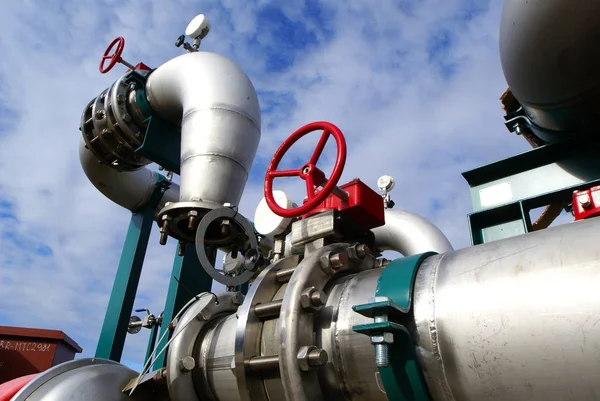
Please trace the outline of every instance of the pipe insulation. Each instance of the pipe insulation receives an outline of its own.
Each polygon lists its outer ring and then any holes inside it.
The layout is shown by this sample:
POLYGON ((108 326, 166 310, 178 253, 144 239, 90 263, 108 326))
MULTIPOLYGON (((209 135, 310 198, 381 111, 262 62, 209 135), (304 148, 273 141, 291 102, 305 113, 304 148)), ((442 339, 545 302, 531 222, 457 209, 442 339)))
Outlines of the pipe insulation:
MULTIPOLYGON (((79 155, 82 168, 89 180, 101 193, 114 202, 122 207, 134 212, 140 210, 149 200, 158 181, 159 175, 145 167, 131 171, 119 171, 105 164, 101 164, 96 157, 86 146, 85 141, 81 138, 79 146, 79 155)), ((179 187, 176 183, 172 183, 161 199, 158 208, 163 208, 166 202, 176 202, 179 198, 179 187)))
POLYGON ((503 71, 508 85, 530 119, 542 132, 535 132, 547 140, 553 140, 547 136, 558 131, 573 133, 588 132, 598 128, 597 111, 600 107, 600 51, 597 46, 600 41, 600 2, 593 0, 545 0, 541 1, 521 0, 505 0, 500 27, 500 54, 503 71))
POLYGON ((386 209, 385 212, 385 225, 372 230, 375 236, 375 243, 378 250, 383 251, 390 250, 398 252, 405 256, 414 255, 430 251, 441 253, 454 250, 451 243, 440 229, 426 219, 416 214, 407 211, 386 209))
POLYGON ((203 52, 186 53, 172 59, 152 72, 147 80, 146 91, 148 100, 153 111, 166 120, 181 126, 181 142, 180 201, 197 201, 221 205, 225 203, 239 204, 259 143, 261 122, 260 108, 255 89, 246 74, 232 61, 215 53, 203 52))

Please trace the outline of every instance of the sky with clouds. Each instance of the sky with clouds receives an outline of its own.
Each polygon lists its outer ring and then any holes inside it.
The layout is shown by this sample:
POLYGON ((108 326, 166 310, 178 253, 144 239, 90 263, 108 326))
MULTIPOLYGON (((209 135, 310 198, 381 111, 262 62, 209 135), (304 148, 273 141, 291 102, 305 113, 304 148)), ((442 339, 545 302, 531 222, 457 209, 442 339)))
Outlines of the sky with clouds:
MULTIPOLYGON (((528 144, 505 130, 499 97, 506 89, 498 55, 498 35, 502 1, 481 0, 385 0, 374 3, 368 0, 236 1, 232 0, 125 2, 114 0, 22 0, 3 3, 0 19, 0 324, 61 329, 83 346, 85 356, 93 356, 131 213, 105 199, 88 181, 78 163, 79 119, 87 103, 126 71, 120 65, 104 76, 97 71, 100 57, 115 36, 125 36, 124 59, 156 67, 183 52, 173 45, 193 16, 204 12, 213 26, 201 49, 226 55, 245 70, 257 90, 262 112, 262 139, 239 210, 251 220, 260 198, 266 166, 281 141, 307 122, 326 120, 338 125, 347 138, 348 157, 341 183, 358 176, 374 188, 378 176, 389 173, 398 180, 392 196, 397 207, 421 214, 440 226, 457 249, 470 245, 466 215, 471 209, 468 187, 460 173, 528 149, 528 144)), ((159 246, 157 229, 153 231, 136 304, 157 314, 162 310, 175 248, 172 240, 166 247, 159 246)), ((128 338, 123 362, 138 368, 145 353, 147 330, 128 338)), ((317 138, 309 138, 292 149, 291 161, 305 160, 317 138)), ((301 199, 303 184, 295 182, 285 187, 296 200, 301 199)), ((327 145, 325 163, 330 163, 336 148, 327 145)))

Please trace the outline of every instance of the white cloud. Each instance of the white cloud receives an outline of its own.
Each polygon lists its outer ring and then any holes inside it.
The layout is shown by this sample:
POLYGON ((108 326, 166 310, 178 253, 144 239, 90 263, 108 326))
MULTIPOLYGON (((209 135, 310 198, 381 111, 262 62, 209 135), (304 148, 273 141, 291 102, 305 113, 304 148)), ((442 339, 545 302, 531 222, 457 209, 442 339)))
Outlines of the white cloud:
MULTIPOLYGON (((343 129, 348 145, 348 158, 343 180, 359 177, 372 186, 379 175, 392 174, 398 181, 393 197, 399 207, 420 213, 440 225, 457 248, 469 245, 466 215, 470 210, 468 187, 459 173, 528 148, 505 130, 498 98, 506 86, 499 62, 497 42, 501 2, 426 0, 415 2, 379 2, 376 8, 368 1, 319 3, 311 1, 288 3, 280 13, 291 20, 286 28, 269 13, 283 6, 269 1, 240 4, 228 0, 208 2, 199 6, 180 1, 143 4, 108 1, 55 1, 7 2, 0 17, 0 201, 8 202, 17 221, 1 217, 0 240, 0 323, 62 329, 83 345, 87 356, 93 355, 130 215, 103 197, 83 176, 77 156, 79 116, 87 103, 125 71, 119 67, 103 77, 96 70, 105 46, 116 36, 126 37, 125 60, 157 66, 181 52, 172 45, 191 17, 204 11, 213 27, 202 48, 229 56, 249 74, 259 93, 264 112, 262 138, 251 180, 242 201, 241 210, 249 219, 262 194, 263 171, 280 142, 302 125, 315 120, 329 120, 343 129), (32 246, 22 244, 45 244, 53 251, 51 256, 38 255, 32 246), (293 61, 290 65, 272 64, 280 56, 293 61), (438 37, 438 52, 432 56, 432 44, 438 37), (303 35, 288 36, 295 29, 303 35), (433 199, 440 207, 431 207, 433 199)), ((152 236, 139 291, 138 307, 148 307, 158 315, 164 302, 174 251, 173 241, 165 248, 158 245, 157 229, 152 236)), ((144 355, 146 334, 129 338, 126 362, 136 365, 144 355)), ((305 159, 312 146, 309 139, 295 149, 292 156, 305 159)), ((300 201, 303 185, 297 183, 288 190, 300 201)))

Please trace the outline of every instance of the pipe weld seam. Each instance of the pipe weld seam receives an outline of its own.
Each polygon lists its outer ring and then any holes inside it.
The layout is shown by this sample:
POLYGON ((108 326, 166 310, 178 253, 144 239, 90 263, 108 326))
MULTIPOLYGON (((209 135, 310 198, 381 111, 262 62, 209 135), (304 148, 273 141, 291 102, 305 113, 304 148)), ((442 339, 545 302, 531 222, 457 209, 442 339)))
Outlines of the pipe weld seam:
POLYGON ((252 122, 255 127, 260 130, 260 124, 253 118, 249 114, 239 110, 232 108, 231 106, 218 104, 214 104, 204 107, 200 108, 196 107, 197 108, 190 109, 185 112, 182 117, 182 126, 184 120, 194 113, 212 110, 218 110, 231 112, 241 116, 247 119, 252 122))
POLYGON ((224 154, 213 152, 207 152, 205 153, 198 153, 187 156, 181 160, 181 165, 182 165, 192 158, 206 156, 221 157, 229 160, 240 166, 248 176, 249 172, 239 161, 234 158, 224 154))

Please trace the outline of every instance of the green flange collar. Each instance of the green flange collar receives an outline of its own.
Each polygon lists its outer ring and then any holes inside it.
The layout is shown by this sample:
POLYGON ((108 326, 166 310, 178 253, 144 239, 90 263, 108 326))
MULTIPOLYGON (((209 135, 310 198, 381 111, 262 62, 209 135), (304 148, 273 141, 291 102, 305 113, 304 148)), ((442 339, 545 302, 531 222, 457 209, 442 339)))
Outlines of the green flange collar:
POLYGON ((388 321, 353 326, 354 331, 371 336, 386 333, 393 333, 394 341, 389 347, 389 365, 378 369, 387 396, 390 401, 429 401, 430 397, 416 359, 415 348, 409 332, 402 323, 405 316, 411 311, 414 283, 418 269, 423 260, 437 253, 430 252, 397 259, 385 267, 378 281, 375 296, 375 302, 353 306, 354 311, 368 317, 372 317, 384 315, 388 316, 388 321))

